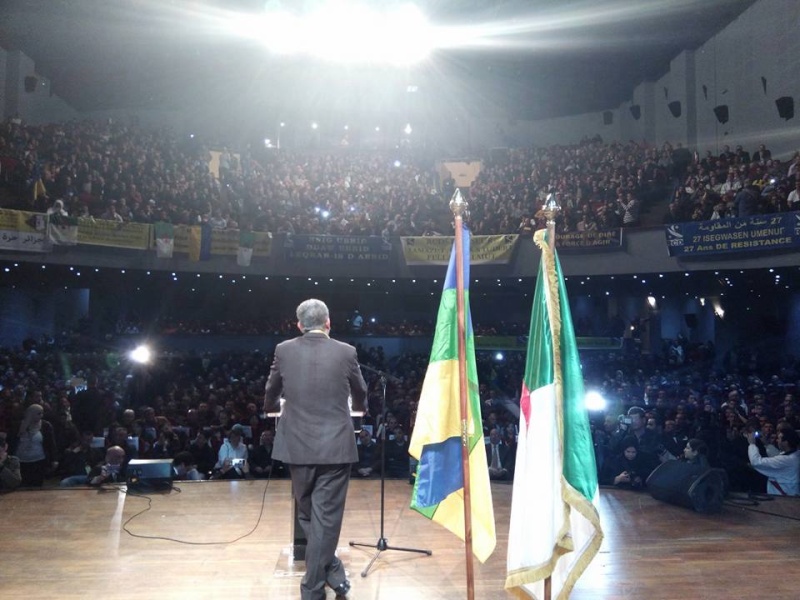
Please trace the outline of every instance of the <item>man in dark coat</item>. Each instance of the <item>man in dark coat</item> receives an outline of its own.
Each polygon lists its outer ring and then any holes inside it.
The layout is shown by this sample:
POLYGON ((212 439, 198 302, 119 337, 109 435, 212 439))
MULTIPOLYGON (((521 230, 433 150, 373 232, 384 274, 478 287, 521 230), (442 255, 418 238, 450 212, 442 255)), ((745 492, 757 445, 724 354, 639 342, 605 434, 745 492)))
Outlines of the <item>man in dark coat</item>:
POLYGON ((264 411, 270 413, 279 410, 283 398, 282 416, 278 423, 272 457, 289 465, 300 525, 307 537, 306 560, 306 573, 301 583, 301 599, 306 600, 321 600, 325 598, 325 584, 329 585, 340 596, 346 595, 350 587, 343 565, 335 555, 341 529, 351 465, 359 460, 350 410, 364 410, 367 387, 360 370, 355 348, 347 344, 330 339, 330 318, 327 306, 321 300, 309 299, 297 306, 298 327, 304 335, 277 345, 265 391, 264 411))

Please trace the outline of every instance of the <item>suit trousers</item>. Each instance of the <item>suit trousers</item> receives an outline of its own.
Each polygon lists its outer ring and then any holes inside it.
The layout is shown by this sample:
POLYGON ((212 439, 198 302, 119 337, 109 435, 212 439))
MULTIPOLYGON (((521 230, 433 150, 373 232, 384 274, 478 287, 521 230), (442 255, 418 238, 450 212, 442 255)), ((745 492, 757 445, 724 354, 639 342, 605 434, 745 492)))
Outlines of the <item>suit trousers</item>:
POLYGON ((307 541, 305 557, 306 573, 301 583, 301 600, 321 600, 325 598, 325 587, 326 583, 334 589, 346 580, 344 567, 335 554, 341 530, 351 468, 351 464, 323 465, 298 465, 292 464, 290 468, 294 496, 296 501, 298 520, 305 534, 307 541))

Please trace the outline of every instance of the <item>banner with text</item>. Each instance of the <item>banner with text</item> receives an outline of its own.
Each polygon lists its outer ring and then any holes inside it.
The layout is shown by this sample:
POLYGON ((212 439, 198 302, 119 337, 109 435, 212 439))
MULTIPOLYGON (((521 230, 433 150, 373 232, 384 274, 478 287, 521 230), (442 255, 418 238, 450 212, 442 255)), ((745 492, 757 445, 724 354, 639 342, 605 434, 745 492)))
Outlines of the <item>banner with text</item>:
POLYGON ((0 209, 0 249, 5 250, 32 252, 48 252, 50 248, 47 242, 47 220, 45 214, 30 212, 0 209))
MULTIPOLYGON (((237 256, 240 243, 240 230, 236 229, 211 231, 211 256, 237 256)), ((253 257, 267 257, 271 256, 272 238, 272 233, 266 232, 253 232, 254 239, 253 246, 253 257)), ((189 240, 189 234, 190 226, 176 225, 174 229, 174 253, 188 253, 190 249, 189 240)))
POLYGON ((621 249, 623 240, 623 228, 601 231, 591 231, 564 233, 558 233, 556 237, 556 247, 560 250, 568 251, 573 250, 590 251, 595 250, 607 250, 621 249))
POLYGON ((800 212, 785 213, 737 218, 728 218, 709 221, 674 224, 666 226, 665 233, 669 256, 688 256, 766 250, 796 250, 800 245, 800 212))
POLYGON ((297 235, 287 234, 284 241, 284 256, 286 260, 303 260, 345 262, 381 262, 389 260, 392 247, 390 241, 378 236, 348 236, 326 235, 297 235))
MULTIPOLYGON (((402 237, 401 242, 406 264, 410 266, 415 265, 448 265, 454 238, 449 236, 426 237, 402 237)), ((470 245, 470 261, 472 265, 487 264, 508 264, 511 260, 514 248, 519 237, 516 233, 507 235, 479 235, 471 236, 470 245)))
POLYGON ((144 223, 122 222, 90 218, 79 218, 78 223, 77 243, 84 245, 92 245, 142 250, 147 250, 150 246, 152 225, 144 223))

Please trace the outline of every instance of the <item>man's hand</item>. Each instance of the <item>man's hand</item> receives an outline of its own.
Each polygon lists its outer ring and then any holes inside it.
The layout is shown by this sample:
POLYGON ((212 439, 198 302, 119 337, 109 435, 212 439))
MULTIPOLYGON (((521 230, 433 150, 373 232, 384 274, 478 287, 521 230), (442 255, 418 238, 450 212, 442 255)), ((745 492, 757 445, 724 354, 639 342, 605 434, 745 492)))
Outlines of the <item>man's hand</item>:
POLYGON ((745 434, 745 436, 749 444, 755 444, 756 442, 756 437, 754 432, 750 432, 745 434))

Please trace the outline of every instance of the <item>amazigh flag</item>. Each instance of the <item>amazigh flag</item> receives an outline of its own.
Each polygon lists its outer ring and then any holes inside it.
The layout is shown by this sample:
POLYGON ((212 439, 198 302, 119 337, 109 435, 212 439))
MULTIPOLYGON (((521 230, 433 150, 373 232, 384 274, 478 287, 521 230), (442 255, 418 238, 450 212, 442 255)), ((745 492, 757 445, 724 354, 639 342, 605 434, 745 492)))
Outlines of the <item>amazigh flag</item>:
MULTIPOLYGON (((464 484, 462 456, 456 279, 456 249, 454 243, 439 309, 431 355, 420 398, 409 453, 419 461, 411 508, 443 526, 464 540, 464 484)), ((481 417, 473 334, 469 309, 469 231, 464 227, 463 244, 465 324, 466 330, 466 365, 468 385, 468 405, 467 424, 473 553, 482 563, 490 556, 496 545, 495 525, 481 417)))
POLYGON ((189 229, 189 259, 193 261, 210 260, 211 252, 212 230, 212 226, 206 222, 199 226, 191 226, 189 229))
POLYGON ((252 258, 255 239, 255 234, 251 231, 240 231, 239 236, 239 245, 237 251, 237 264, 240 266, 250 266, 252 258))
POLYGON ((596 505, 598 486, 593 444, 584 399, 582 372, 564 282, 557 257, 545 239, 546 229, 535 232, 534 240, 543 252, 533 302, 526 366, 521 393, 519 431, 509 533, 506 588, 521 598, 543 598, 544 579, 550 576, 552 598, 566 599, 580 576, 597 553, 603 537, 596 505))
POLYGON ((155 231, 155 237, 157 256, 159 258, 172 258, 174 249, 175 234, 174 233, 174 226, 172 223, 164 222, 156 222, 154 227, 155 231))
POLYGON ((78 220, 76 217, 64 216, 57 213, 53 213, 48 216, 47 232, 50 243, 57 245, 77 245, 78 241, 78 220))

